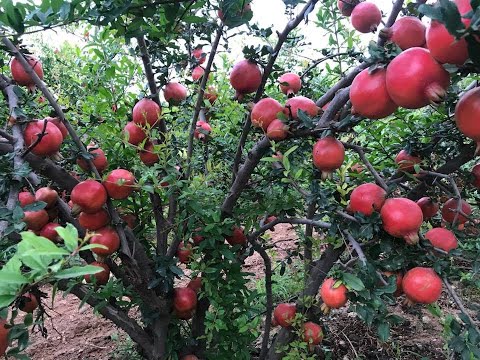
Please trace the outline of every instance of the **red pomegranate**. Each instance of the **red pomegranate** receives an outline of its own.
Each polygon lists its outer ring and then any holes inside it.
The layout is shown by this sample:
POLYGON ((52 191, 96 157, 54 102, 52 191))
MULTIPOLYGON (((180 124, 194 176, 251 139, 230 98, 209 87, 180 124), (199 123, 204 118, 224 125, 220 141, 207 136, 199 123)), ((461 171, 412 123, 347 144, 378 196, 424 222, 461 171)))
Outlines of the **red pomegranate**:
MULTIPOLYGON (((27 73, 19 61, 15 58, 13 58, 10 64, 10 68, 12 76, 15 81, 18 85, 24 86, 31 87, 35 85, 33 80, 31 76, 27 73)), ((41 79, 43 79, 43 70, 42 63, 37 58, 33 56, 25 55, 26 60, 30 66, 38 76, 41 79)))
POLYGON ((106 189, 109 196, 114 199, 125 199, 134 191, 135 187, 135 177, 130 171, 122 169, 117 169, 110 172, 105 179, 103 183, 106 189))
POLYGON ((385 201, 386 195, 386 191, 378 185, 371 183, 367 183, 359 186, 354 189, 351 194, 350 199, 350 207, 351 211, 355 212, 359 212, 369 217, 374 211, 380 211, 385 201))
POLYGON ((197 304, 197 295, 193 289, 186 287, 181 288, 174 288, 173 305, 176 312, 181 313, 189 312, 195 309, 197 304))
POLYGON ((66 127, 62 121, 57 117, 48 117, 43 120, 47 120, 52 123, 56 125, 61 132, 64 140, 68 135, 68 131, 66 127))
POLYGON ((118 250, 120 245, 120 241, 119 237, 117 233, 113 228, 107 226, 95 231, 95 235, 90 239, 90 244, 94 244, 101 245, 105 246, 107 248, 93 248, 91 251, 100 256, 107 256, 112 254, 118 250))
POLYGON ((31 152, 36 155, 41 156, 52 156, 57 154, 63 141, 63 137, 61 131, 52 123, 48 121, 47 122, 44 133, 43 131, 45 124, 45 120, 35 120, 28 123, 25 128, 24 135, 25 146, 29 147, 38 140, 40 134, 44 134, 40 141, 32 148, 31 152))
POLYGON ((182 242, 178 247, 176 255, 181 263, 186 264, 190 262, 190 258, 192 255, 192 245, 188 243, 186 245, 182 242))
POLYGON ((100 211, 103 206, 106 202, 107 198, 107 194, 106 190, 102 184, 94 180, 86 180, 81 182, 74 187, 71 193, 71 201, 76 205, 72 208, 72 212, 79 213, 78 209, 79 210, 91 214, 100 211))
POLYGON ((143 141, 148 137, 142 128, 132 121, 127 123, 123 130, 123 133, 127 135, 128 141, 127 139, 128 143, 129 143, 133 145, 137 145, 143 141))
POLYGON ((296 305, 292 303, 280 303, 275 309, 273 315, 276 321, 281 327, 285 327, 286 328, 290 326, 294 320, 296 315, 296 305))
POLYGON ((289 127, 280 120, 278 119, 274 119, 270 124, 267 129, 267 130, 266 134, 269 139, 275 141, 280 141, 285 139, 288 135, 289 127))
POLYGON ((215 103, 218 97, 218 94, 216 89, 212 86, 208 86, 204 93, 204 99, 208 100, 212 106, 215 103))
POLYGON ((53 242, 60 242, 61 240, 56 230, 55 229, 60 226, 58 223, 50 222, 45 225, 40 231, 39 235, 48 239, 52 241, 53 242))
POLYGON ((224 237, 231 246, 240 245, 244 246, 247 242, 247 238, 244 233, 243 229, 239 227, 234 227, 231 235, 224 237))
POLYGON ((255 92, 261 84, 262 78, 262 72, 259 66, 255 62, 245 59, 235 64, 230 75, 230 82, 232 86, 236 91, 236 98, 240 101, 243 97, 243 95, 255 92))
POLYGON ((278 81, 280 84, 280 90, 286 95, 290 97, 299 92, 300 88, 301 90, 302 82, 300 76, 296 74, 292 73, 286 73, 279 78, 278 81))
POLYGON ((302 96, 298 96, 289 99, 286 103, 284 110, 283 110, 286 116, 291 117, 296 120, 299 118, 298 114, 298 110, 302 110, 304 112, 310 117, 314 117, 318 115, 319 111, 319 107, 312 100, 302 96))
MULTIPOLYGON (((102 149, 98 148, 94 148, 91 146, 87 146, 88 151, 93 157, 92 161, 96 168, 99 173, 102 173, 108 166, 108 161, 102 149)), ((83 171, 88 172, 89 170, 88 164, 86 160, 84 158, 80 157, 78 158, 77 159, 77 164, 83 171)))
POLYGON ((151 99, 144 98, 137 102, 133 109, 132 118, 134 123, 142 125, 146 125, 147 123, 151 126, 153 126, 159 121, 162 110, 160 106, 151 99))
POLYGON ((428 50, 423 48, 415 47, 406 50, 399 55, 388 65, 386 77, 387 91, 394 102, 399 106, 410 109, 415 109, 423 107, 429 104, 437 105, 442 102, 446 94, 446 90, 450 82, 450 75, 432 56, 428 50))
POLYGON ((159 156, 155 152, 154 145, 153 143, 149 141, 144 145, 143 150, 142 149, 139 153, 140 160, 146 165, 149 166, 153 165, 159 161, 159 156))
POLYGON ((201 121, 197 121, 196 126, 196 128, 194 132, 194 136, 195 138, 204 142, 208 141, 210 134, 212 130, 211 126, 205 121, 199 120, 201 121))
POLYGON ((356 76, 352 83, 350 91, 350 98, 352 105, 352 114, 357 114, 372 119, 380 119, 388 116, 395 112, 397 106, 392 100, 387 92, 386 83, 386 69, 382 68, 371 72, 370 69, 366 69, 356 76), (375 98, 375 102, 371 100, 375 98))
POLYGON ((347 295, 348 290, 344 284, 341 284, 335 287, 336 280, 332 278, 326 278, 323 283, 320 290, 320 295, 323 302, 326 307, 331 308, 337 309, 342 307, 346 304, 348 300, 347 295))
POLYGON ((401 272, 395 272, 386 271, 382 272, 386 277, 395 276, 396 278, 396 291, 392 294, 396 297, 400 296, 403 292, 402 282, 403 280, 403 276, 401 272))
POLYGON ((454 234, 450 231, 446 229, 442 228, 433 228, 425 234, 425 238, 430 241, 431 245, 435 247, 448 252, 458 247, 458 242, 454 234))
POLYGON ((84 278, 87 283, 92 283, 94 278, 95 279, 96 285, 103 285, 107 284, 110 276, 110 269, 108 265, 102 262, 99 262, 95 261, 91 263, 90 264, 90 265, 95 266, 102 268, 103 269, 99 272, 95 274, 91 275, 85 275, 84 278))
POLYGON ((420 157, 417 157, 410 154, 405 150, 401 150, 397 155, 395 159, 395 161, 399 166, 399 170, 406 172, 413 173, 415 172, 415 165, 420 164, 422 160, 421 159, 420 157))
POLYGON ((392 27, 382 29, 380 33, 381 37, 399 46, 403 50, 405 50, 414 47, 424 47, 426 40, 426 27, 417 17, 411 16, 407 16, 400 18, 394 23, 392 27))
POLYGON ((266 131, 271 122, 277 119, 279 113, 283 112, 284 108, 277 100, 270 98, 264 98, 255 104, 251 112, 251 118, 252 124, 256 127, 262 128, 265 132, 266 131))
POLYGON ((471 172, 474 178, 474 179, 472 183, 475 188, 480 189, 480 163, 473 167, 471 172))
POLYGON ((316 168, 318 168, 322 173, 322 178, 325 179, 332 176, 333 171, 340 168, 344 161, 345 155, 345 150, 343 144, 339 141, 333 137, 329 136, 322 139, 318 140, 315 144, 313 148, 313 162, 316 168))
POLYGON ((423 221, 423 214, 421 209, 414 201, 404 198, 393 198, 391 199, 387 199, 381 210, 381 216, 384 230, 393 237, 402 238, 410 245, 418 243, 419 238, 418 233, 420 227, 423 221))
POLYGON ((404 276, 402 284, 403 290, 409 300, 414 303, 430 304, 436 302, 440 296, 442 291, 442 281, 432 268, 417 267, 408 271, 404 276))
POLYGON ((449 33, 445 25, 433 19, 426 33, 426 44, 431 54, 438 62, 443 63, 455 64, 459 66, 464 64, 467 60, 469 58, 467 41, 463 38, 457 40, 454 36, 449 33))
POLYGON ((203 50, 202 46, 197 46, 192 52, 192 56, 197 60, 199 64, 203 64, 206 60, 206 55, 207 55, 203 50))
POLYGON ((311 322, 306 322, 303 327, 303 341, 309 344, 310 347, 320 344, 323 339, 323 332, 321 326, 315 323, 311 322))
POLYGON ((417 205, 421 208, 423 215, 424 220, 426 220, 430 219, 436 215, 438 213, 439 207, 438 203, 434 202, 430 197, 423 197, 417 201, 417 205))
POLYGON ((480 87, 477 87, 466 92, 460 99, 455 108, 455 119, 457 127, 463 134, 477 143, 477 148, 475 154, 480 153, 480 127, 478 124, 477 115, 480 110, 480 87))
POLYGON ((94 231, 106 226, 110 221, 110 216, 106 209, 101 208, 98 212, 93 213, 89 213, 81 212, 78 217, 79 222, 82 227, 88 230, 94 231))
POLYGON ((49 222, 49 218, 48 213, 44 210, 39 210, 37 211, 25 211, 24 214, 23 222, 25 222, 28 229, 35 231, 39 231, 40 230, 49 222))
POLYGON ((205 240, 204 236, 203 236, 198 233, 202 231, 202 228, 196 228, 193 233, 192 235, 192 239, 194 243, 194 244, 198 246, 203 240, 205 240))
POLYGON ((338 0, 337 3, 338 8, 342 14, 343 15, 347 17, 349 17, 351 15, 354 8, 360 1, 358 0, 338 0))
POLYGON ((200 359, 196 356, 191 354, 190 355, 186 355, 181 358, 181 360, 198 360, 200 359))
POLYGON ((136 225, 136 222, 137 218, 134 214, 130 213, 123 213, 125 214, 121 214, 120 217, 127 225, 129 227, 132 229, 134 229, 136 225))
MULTIPOLYGON (((457 7, 461 15, 462 16, 463 16, 469 12, 472 11, 471 0, 454 0, 457 7)), ((470 27, 471 19, 462 17, 462 21, 466 28, 470 27)))
POLYGON ((4 355, 8 346, 8 338, 9 330, 5 326, 7 323, 5 319, 0 319, 0 356, 4 355))
POLYGON ((26 293, 20 298, 19 305, 19 310, 20 310, 27 313, 33 313, 34 310, 38 308, 39 302, 37 298, 34 294, 30 293, 26 293))
POLYGON ((204 68, 200 66, 196 66, 192 71, 192 78, 194 82, 198 81, 204 76, 205 70, 204 68))
POLYGON ((33 203, 36 201, 35 196, 35 195, 29 192, 25 191, 21 192, 19 192, 18 197, 20 204, 21 207, 25 207, 25 206, 33 203))
POLYGON ((364 33, 375 32, 382 19, 382 15, 380 10, 375 4, 368 2, 363 2, 355 6, 351 14, 351 22, 353 27, 359 32, 364 33))
POLYGON ((171 104, 175 105, 179 104, 187 98, 187 88, 181 84, 176 82, 169 82, 165 87, 163 91, 164 91, 164 96, 165 100, 171 104))
POLYGON ((198 293, 201 289, 202 285, 202 278, 200 277, 196 277, 192 279, 191 279, 187 286, 189 288, 193 290, 198 294, 198 293))
POLYGON ((457 217, 457 210, 459 206, 459 199, 451 198, 445 202, 441 211, 442 216, 443 220, 449 223, 453 223, 456 217, 457 224, 461 225, 465 224, 468 220, 468 216, 472 215, 472 210, 469 204, 465 200, 461 199, 461 213, 458 213, 457 217))

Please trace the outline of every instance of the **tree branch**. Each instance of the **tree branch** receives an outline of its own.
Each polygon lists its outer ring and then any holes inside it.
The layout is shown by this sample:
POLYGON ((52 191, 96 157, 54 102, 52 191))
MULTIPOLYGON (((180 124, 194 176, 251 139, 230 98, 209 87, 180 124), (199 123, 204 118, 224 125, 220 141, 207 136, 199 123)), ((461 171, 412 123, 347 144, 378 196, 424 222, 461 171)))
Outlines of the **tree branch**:
POLYGON ((362 148, 356 145, 345 143, 343 143, 345 147, 354 150, 359 156, 362 161, 371 173, 373 176, 378 185, 384 189, 386 191, 388 191, 388 186, 385 181, 381 178, 377 171, 374 168, 367 158, 362 148))

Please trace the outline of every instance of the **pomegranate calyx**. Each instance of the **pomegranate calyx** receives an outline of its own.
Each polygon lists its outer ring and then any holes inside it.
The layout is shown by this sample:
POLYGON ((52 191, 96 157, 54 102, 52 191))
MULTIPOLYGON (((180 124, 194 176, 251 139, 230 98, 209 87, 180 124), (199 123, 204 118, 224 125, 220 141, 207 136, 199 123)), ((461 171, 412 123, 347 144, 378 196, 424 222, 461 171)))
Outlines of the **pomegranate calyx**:
POLYGON ((439 106, 444 100, 446 96, 446 91, 440 84, 436 83, 433 83, 428 86, 427 86, 425 90, 425 94, 429 100, 431 105, 435 106, 439 106))
POLYGON ((480 155, 480 142, 479 140, 476 144, 476 149, 474 155, 475 157, 480 155))
POLYGON ((414 232, 414 233, 407 234, 404 236, 404 240, 405 240, 407 244, 412 245, 414 245, 418 243, 419 242, 419 238, 418 233, 414 232))
POLYGON ((392 37, 393 33, 392 29, 390 27, 386 27, 382 29, 381 29, 379 33, 379 37, 386 41, 387 40, 388 40, 392 37))

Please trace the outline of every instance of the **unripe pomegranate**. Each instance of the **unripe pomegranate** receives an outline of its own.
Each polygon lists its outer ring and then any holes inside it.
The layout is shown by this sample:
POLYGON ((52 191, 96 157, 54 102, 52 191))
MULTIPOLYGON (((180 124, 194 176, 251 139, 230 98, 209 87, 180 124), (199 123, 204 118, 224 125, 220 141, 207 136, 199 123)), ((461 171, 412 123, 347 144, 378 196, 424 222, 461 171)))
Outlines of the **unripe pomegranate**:
POLYGON ((392 276, 396 276, 396 291, 392 294, 396 297, 400 296, 403 292, 402 282, 403 280, 403 276, 401 272, 396 272, 384 271, 383 274, 384 275, 388 277, 392 276))
POLYGON ((467 60, 469 58, 467 41, 463 38, 457 40, 454 36, 450 34, 444 24, 434 20, 433 19, 426 33, 426 40, 427 46, 431 54, 438 62, 443 63, 455 64, 459 66, 464 64, 467 60))
POLYGON ((414 156, 410 154, 405 150, 401 150, 397 155, 395 159, 395 161, 399 166, 399 170, 406 172, 413 173, 415 172, 415 165, 421 163, 421 158, 419 157, 414 156))
POLYGON ((270 98, 264 98, 255 104, 251 112, 251 118, 252 124, 256 127, 261 127, 265 131, 266 131, 271 122, 278 118, 278 113, 283 112, 284 108, 277 100, 270 98))
POLYGON ((472 183, 475 188, 480 189, 480 163, 479 163, 472 168, 472 174, 474 178, 473 182, 472 183))
POLYGON ((450 82, 450 76, 446 70, 435 60, 427 49, 416 47, 406 50, 396 57, 387 67, 386 82, 388 92, 393 101, 399 106, 410 109, 415 109, 423 107, 429 104, 437 105, 443 101, 445 97, 447 88, 450 82))
POLYGON ((335 138, 329 136, 322 139, 318 140, 315 144, 313 148, 313 162, 316 168, 322 172, 322 178, 325 179, 332 176, 333 171, 340 168, 344 161, 345 155, 345 150, 343 144, 335 138))
POLYGON ((245 59, 235 64, 230 75, 230 82, 232 86, 236 91, 236 98, 240 100, 243 98, 243 95, 255 92, 261 84, 262 78, 262 72, 259 66, 255 62, 245 59))
POLYGON ((151 99, 143 98, 135 105, 133 109, 132 118, 134 123, 142 125, 146 125, 147 123, 151 126, 153 126, 159 121, 162 110, 160 106, 151 99))
POLYGON ((470 206, 466 201, 462 199, 461 202, 460 213, 456 213, 459 206, 459 199, 451 198, 445 202, 441 211, 442 217, 445 221, 449 223, 453 223, 455 219, 457 224, 462 225, 468 221, 468 216, 472 215, 472 210, 470 206))
POLYGON ((101 228, 106 226, 110 221, 110 216, 106 209, 101 208, 98 212, 93 213, 89 213, 81 212, 78 217, 78 220, 81 226, 86 229, 92 231, 97 230, 101 228))
POLYGON ((425 236, 426 239, 429 240, 432 246, 448 252, 458 247, 458 242, 454 234, 450 231, 446 229, 442 228, 433 228, 426 233, 425 236))
POLYGON ((371 183, 367 183, 359 186, 354 189, 351 194, 350 199, 350 208, 352 212, 359 212, 366 216, 370 216, 375 211, 379 211, 382 207, 385 201, 386 195, 386 191, 378 185, 371 183))
POLYGON ((25 211, 24 214, 23 222, 25 222, 28 229, 35 231, 39 231, 40 230, 49 222, 49 218, 48 213, 44 210, 39 210, 37 211, 25 211))
POLYGON ((387 92, 386 83, 386 69, 377 69, 373 72, 368 69, 364 70, 357 75, 353 81, 350 90, 350 98, 352 105, 352 114, 357 114, 372 119, 380 119, 388 116, 395 112, 397 106, 392 100, 387 92), (375 102, 371 100, 375 98, 375 102))
POLYGON ((36 155, 41 156, 52 156, 57 154, 63 141, 63 137, 61 131, 52 123, 48 121, 45 128, 45 133, 43 131, 45 120, 34 120, 36 121, 29 122, 25 128, 24 137, 25 145, 28 147, 37 141, 39 135, 44 134, 40 141, 32 148, 31 152, 36 155))
POLYGON ((40 231, 39 235, 48 239, 56 243, 61 241, 57 232, 55 229, 60 226, 58 223, 50 222, 45 225, 40 231))
POLYGON ((353 27, 359 32, 364 33, 375 32, 380 24, 382 19, 382 15, 380 10, 375 4, 368 2, 363 2, 355 6, 351 14, 351 22, 353 27))
POLYGON ((181 313, 189 312, 195 309, 197 305, 197 296, 194 290, 185 286, 184 288, 175 288, 174 290, 173 305, 176 312, 181 313))
POLYGON ((381 210, 381 216, 384 230, 393 237, 402 238, 410 245, 418 243, 419 238, 418 236, 418 232, 423 221, 423 214, 421 209, 414 201, 404 198, 393 198, 391 199, 387 199, 381 210))
POLYGON ((5 326, 7 323, 5 319, 0 319, 0 356, 4 355, 8 346, 8 338, 9 330, 5 326))
POLYGON ((302 82, 300 76, 296 74, 292 73, 286 73, 279 78, 278 81, 280 84, 280 89, 285 95, 289 96, 289 97, 294 95, 299 92, 300 88, 301 90, 302 82))
POLYGON ((31 193, 26 191, 22 192, 19 192, 18 197, 20 204, 21 207, 25 207, 25 206, 33 203, 36 201, 35 197, 36 196, 31 193))
MULTIPOLYGON (((330 309, 331 308, 337 309, 345 306, 348 300, 347 295, 348 290, 344 284, 341 284, 336 287, 333 287, 337 281, 332 278, 326 278, 323 283, 320 290, 320 295, 323 302, 326 307, 330 309)), ((324 306, 321 307, 325 308, 324 306)))
POLYGON ((187 88, 181 84, 176 82, 170 82, 165 86, 164 90, 164 94, 165 100, 171 104, 176 105, 180 103, 186 99, 187 97, 187 88))
POLYGON ((426 27, 417 17, 411 16, 407 16, 397 19, 392 27, 382 29, 380 33, 381 37, 399 46, 403 50, 405 50, 414 47, 424 47, 426 40, 426 27))
POLYGON ((312 100, 302 96, 298 96, 289 99, 286 103, 285 107, 283 111, 288 117, 292 116, 292 118, 296 120, 299 118, 298 114, 298 110, 302 110, 304 112, 310 117, 314 117, 318 115, 319 111, 319 107, 312 100))
POLYGON ((196 122, 196 128, 194 132, 194 136, 195 138, 204 142, 208 141, 212 129, 211 126, 206 122, 201 120, 196 122))
POLYGON ((440 297, 442 290, 442 281, 432 268, 417 267, 408 271, 405 275, 402 282, 403 290, 409 300, 415 303, 430 304, 436 302, 440 297))
MULTIPOLYGON (((88 146, 87 149, 89 153, 93 156, 93 159, 91 159, 96 168, 99 173, 102 173, 108 166, 108 161, 102 149, 98 148, 91 150, 89 150, 93 148, 90 146, 88 146)), ((88 164, 86 160, 84 158, 80 157, 78 158, 77 159, 77 164, 83 171, 88 172, 89 170, 88 164)))
POLYGON ((417 201, 417 205, 419 205, 422 211, 424 220, 426 220, 430 219, 436 215, 438 213, 439 207, 438 203, 434 202, 430 197, 423 197, 417 201))
POLYGON ((61 132, 64 140, 68 135, 68 131, 66 127, 62 121, 57 117, 48 117, 43 120, 47 120, 52 123, 56 125, 61 132))
POLYGON ((84 275, 84 278, 87 283, 92 283, 94 278, 96 280, 96 284, 99 285, 103 285, 107 284, 110 276, 110 269, 108 265, 102 262, 99 262, 95 261, 91 263, 90 264, 90 265, 99 267, 103 269, 103 270, 95 274, 91 275, 84 275))
POLYGON ((360 1, 358 0, 338 0, 337 3, 338 8, 342 14, 343 15, 347 17, 351 16, 352 12, 354 8, 360 1))
POLYGON ((187 286, 189 288, 193 290, 198 294, 198 293, 201 289, 202 285, 202 278, 200 277, 196 277, 192 279, 191 279, 187 286))
POLYGON ((203 64, 206 60, 206 54, 203 50, 201 46, 197 46, 192 52, 192 56, 197 60, 199 64, 203 64))
POLYGON ((145 165, 150 166, 158 162, 159 160, 159 156, 155 152, 154 145, 153 143, 149 141, 144 146, 143 150, 140 151, 139 154, 140 159, 145 165))
POLYGON ((320 344, 323 339, 323 332, 321 326, 315 323, 311 322, 306 322, 303 327, 303 341, 309 344, 310 347, 320 344))
POLYGON ((276 321, 281 327, 285 327, 286 328, 290 326, 294 320, 296 315, 296 305, 292 303, 280 303, 275 309, 273 315, 276 321))
POLYGON ((34 294, 30 293, 25 293, 21 298, 19 304, 19 310, 20 310, 27 313, 33 313, 34 310, 38 308, 39 303, 37 298, 34 294))
POLYGON ((204 93, 204 99, 208 100, 212 106, 214 104, 218 97, 218 94, 216 89, 212 86, 208 86, 204 93))
POLYGON ((198 81, 204 76, 205 70, 204 68, 200 66, 196 66, 192 71, 192 77, 193 81, 198 81))
POLYGON ((109 196, 114 199, 124 199, 128 197, 134 190, 135 186, 135 177, 130 171, 122 169, 117 169, 110 172, 105 179, 103 183, 106 189, 109 196))
MULTIPOLYGON (((15 58, 13 58, 10 64, 10 68, 12 77, 18 85, 30 87, 34 86, 35 84, 32 78, 25 70, 19 61, 15 58)), ((26 60, 30 66, 38 76, 41 79, 43 79, 43 70, 42 63, 37 58, 33 56, 25 55, 26 60)))
POLYGON ((128 143, 129 143, 133 145, 137 145, 143 141, 148 137, 142 128, 132 121, 127 123, 123 130, 123 133, 127 135, 128 141, 127 139, 128 143))
POLYGON ((190 258, 192 255, 192 245, 188 243, 186 245, 182 242, 179 246, 176 254, 179 259, 180 263, 186 264, 190 262, 190 258))
POLYGON ((231 235, 224 237, 231 246, 240 245, 244 246, 247 242, 247 238, 244 233, 243 229, 238 227, 234 227, 231 235))
POLYGON ((279 141, 284 140, 286 137, 287 139, 289 127, 280 120, 278 119, 274 119, 270 124, 267 129, 267 130, 266 134, 269 139, 275 141, 279 141))
POLYGON ((72 209, 73 213, 78 212, 79 209, 87 213, 95 213, 101 210, 107 199, 107 194, 106 190, 102 184, 94 180, 86 180, 81 182, 74 187, 71 193, 71 200, 75 205, 72 209))
POLYGON ((101 248, 93 248, 91 251, 98 255, 103 256, 107 256, 112 254, 118 250, 120 246, 120 240, 118 235, 116 231, 108 226, 95 231, 95 235, 90 239, 90 244, 104 245, 107 249, 101 248))
POLYGON ((477 143, 476 156, 480 151, 480 127, 478 124, 477 116, 480 110, 480 87, 477 87, 466 92, 460 99, 455 108, 455 119, 457 127, 463 134, 477 143))

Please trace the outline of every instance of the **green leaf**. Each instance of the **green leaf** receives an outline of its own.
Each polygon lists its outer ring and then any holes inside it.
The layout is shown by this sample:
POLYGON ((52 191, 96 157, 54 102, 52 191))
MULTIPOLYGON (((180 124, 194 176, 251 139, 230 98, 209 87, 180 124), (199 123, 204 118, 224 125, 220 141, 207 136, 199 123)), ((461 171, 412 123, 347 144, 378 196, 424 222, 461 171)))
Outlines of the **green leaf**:
POLYGON ((0 284, 2 285, 7 284, 22 285, 27 283, 30 281, 24 276, 18 272, 13 272, 3 269, 0 272, 0 284))
POLYGON ((0 308, 3 308, 8 306, 16 299, 16 295, 0 295, 0 308))
POLYGON ((343 276, 343 281, 346 287, 355 291, 361 291, 365 289, 365 285, 363 283, 361 279, 354 275, 349 273, 344 273, 343 276))
POLYGON ((78 232, 76 228, 71 224, 67 224, 65 228, 61 227, 58 227, 55 229, 60 237, 64 240, 65 247, 71 252, 73 252, 78 246, 78 232))
POLYGON ((386 322, 382 322, 382 323, 378 325, 377 332, 380 340, 382 341, 386 341, 389 339, 390 335, 390 325, 386 322))
POLYGON ((54 275, 55 278, 60 279, 66 279, 79 277, 81 276, 95 274, 100 272, 104 270, 103 268, 96 266, 91 265, 87 265, 85 266, 74 266, 70 268, 62 270, 58 272, 54 275))

